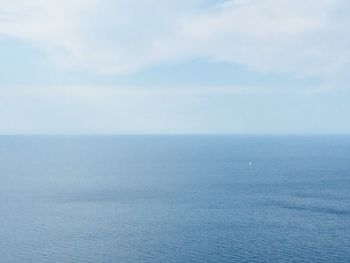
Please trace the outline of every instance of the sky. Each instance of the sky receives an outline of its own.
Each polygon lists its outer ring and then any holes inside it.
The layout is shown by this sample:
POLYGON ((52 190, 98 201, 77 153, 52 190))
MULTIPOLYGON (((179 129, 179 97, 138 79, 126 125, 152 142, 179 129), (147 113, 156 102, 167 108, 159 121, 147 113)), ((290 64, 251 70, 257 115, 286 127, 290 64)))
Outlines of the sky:
POLYGON ((344 0, 123 0, 0 0, 0 134, 350 134, 350 87, 348 87, 350 66, 350 1, 344 0))

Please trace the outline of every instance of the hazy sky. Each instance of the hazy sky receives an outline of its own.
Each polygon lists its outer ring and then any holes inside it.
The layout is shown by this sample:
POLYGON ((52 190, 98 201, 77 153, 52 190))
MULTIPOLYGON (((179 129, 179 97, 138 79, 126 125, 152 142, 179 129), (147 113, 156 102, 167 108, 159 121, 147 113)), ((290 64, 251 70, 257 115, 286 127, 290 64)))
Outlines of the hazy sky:
POLYGON ((0 0, 0 133, 12 134, 17 133, 350 133, 350 91, 349 84, 350 59, 350 0, 131 0, 0 0))

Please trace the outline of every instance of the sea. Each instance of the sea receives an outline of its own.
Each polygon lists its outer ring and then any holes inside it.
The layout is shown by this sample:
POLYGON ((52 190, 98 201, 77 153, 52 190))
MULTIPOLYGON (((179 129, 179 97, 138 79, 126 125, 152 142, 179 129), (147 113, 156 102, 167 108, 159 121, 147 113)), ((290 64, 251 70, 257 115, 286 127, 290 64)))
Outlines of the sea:
POLYGON ((218 262, 350 262, 350 136, 311 135, 277 136, 237 135, 233 136, 199 135, 165 135, 37 136, 0 136, 0 263, 42 263, 61 262, 65 263, 110 262, 199 263, 218 262))

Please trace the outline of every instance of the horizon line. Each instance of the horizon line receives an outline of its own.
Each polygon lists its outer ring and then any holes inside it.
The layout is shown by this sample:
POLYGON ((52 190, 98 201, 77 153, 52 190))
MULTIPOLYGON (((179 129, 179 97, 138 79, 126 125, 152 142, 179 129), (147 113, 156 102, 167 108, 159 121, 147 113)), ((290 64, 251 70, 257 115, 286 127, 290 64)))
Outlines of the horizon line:
POLYGON ((0 133, 0 136, 350 136, 350 133, 0 133))

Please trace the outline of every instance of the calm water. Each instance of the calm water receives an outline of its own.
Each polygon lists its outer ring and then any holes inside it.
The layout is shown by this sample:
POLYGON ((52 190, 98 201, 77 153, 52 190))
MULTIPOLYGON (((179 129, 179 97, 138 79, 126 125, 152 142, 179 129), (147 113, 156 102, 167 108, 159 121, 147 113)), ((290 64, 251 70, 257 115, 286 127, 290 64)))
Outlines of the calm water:
POLYGON ((0 246, 1 262, 75 262, 280 262, 350 262, 350 137, 325 137, 183 136, 83 136, 79 137, 59 136, 1 136, 0 141, 0 246))

